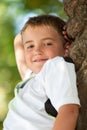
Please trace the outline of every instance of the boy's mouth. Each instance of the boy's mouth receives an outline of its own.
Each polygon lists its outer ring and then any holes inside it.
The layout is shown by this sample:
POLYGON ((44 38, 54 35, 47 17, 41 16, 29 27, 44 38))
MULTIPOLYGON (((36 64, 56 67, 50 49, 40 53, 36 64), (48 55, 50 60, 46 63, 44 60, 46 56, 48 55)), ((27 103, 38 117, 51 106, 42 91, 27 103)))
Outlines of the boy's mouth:
POLYGON ((48 60, 49 59, 37 59, 33 60, 33 62, 44 62, 48 60))

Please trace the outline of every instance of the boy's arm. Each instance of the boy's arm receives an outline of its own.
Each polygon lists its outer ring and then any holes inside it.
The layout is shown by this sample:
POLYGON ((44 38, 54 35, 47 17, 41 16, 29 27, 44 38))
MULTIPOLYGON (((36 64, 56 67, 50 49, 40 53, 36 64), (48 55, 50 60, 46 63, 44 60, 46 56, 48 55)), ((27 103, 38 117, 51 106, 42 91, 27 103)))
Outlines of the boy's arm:
POLYGON ((58 115, 55 122, 53 130, 75 130, 76 125, 78 117, 79 110, 79 106, 75 104, 69 104, 62 106, 59 111, 58 115))
POLYGON ((75 67, 71 59, 67 57, 65 58, 59 57, 57 57, 48 61, 47 62, 44 66, 42 70, 43 74, 44 77, 47 77, 43 79, 47 80, 46 81, 46 89, 47 95, 56 110, 58 110, 58 114, 55 121, 54 126, 52 130, 75 130, 76 125, 78 117, 79 112, 80 102, 78 96, 77 88, 76 83, 76 78, 75 67))
POLYGON ((24 48, 22 43, 21 34, 20 34, 16 35, 16 36, 14 40, 14 49, 16 61, 19 73, 22 79, 24 79, 25 75, 26 72, 28 68, 25 60, 24 53, 24 48))

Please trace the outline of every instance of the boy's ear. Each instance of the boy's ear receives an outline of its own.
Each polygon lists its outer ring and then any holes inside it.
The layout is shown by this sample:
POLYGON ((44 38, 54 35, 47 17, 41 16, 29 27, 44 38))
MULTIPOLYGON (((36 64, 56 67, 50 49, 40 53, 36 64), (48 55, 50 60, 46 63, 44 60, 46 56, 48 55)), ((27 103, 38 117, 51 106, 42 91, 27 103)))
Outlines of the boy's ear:
POLYGON ((65 47, 65 52, 64 57, 70 56, 69 55, 70 42, 68 42, 66 43, 64 49, 65 47))

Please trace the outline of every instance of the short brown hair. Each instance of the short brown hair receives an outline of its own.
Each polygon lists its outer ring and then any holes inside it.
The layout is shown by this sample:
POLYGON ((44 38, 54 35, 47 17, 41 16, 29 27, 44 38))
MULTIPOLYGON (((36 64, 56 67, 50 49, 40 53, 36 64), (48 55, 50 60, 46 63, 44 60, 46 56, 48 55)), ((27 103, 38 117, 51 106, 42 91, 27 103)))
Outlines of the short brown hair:
POLYGON ((54 28, 58 33, 60 36, 60 38, 61 36, 64 44, 66 43, 66 42, 64 38, 62 33, 64 25, 66 24, 66 22, 62 20, 62 19, 57 16, 52 15, 48 15, 44 14, 45 15, 39 15, 34 17, 30 17, 25 24, 21 31, 21 33, 24 32, 29 25, 33 27, 43 25, 50 26, 54 28))

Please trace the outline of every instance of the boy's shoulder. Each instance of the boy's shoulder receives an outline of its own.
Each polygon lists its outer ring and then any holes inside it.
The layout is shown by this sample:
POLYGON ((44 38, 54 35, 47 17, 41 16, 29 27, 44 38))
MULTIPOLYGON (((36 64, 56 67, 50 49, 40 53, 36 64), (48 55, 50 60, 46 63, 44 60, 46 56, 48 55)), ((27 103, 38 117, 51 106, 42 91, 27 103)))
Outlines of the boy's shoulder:
POLYGON ((69 68, 72 68, 74 64, 73 60, 71 59, 73 58, 67 57, 62 57, 58 56, 56 57, 51 59, 46 62, 43 67, 41 71, 42 72, 45 74, 53 72, 52 73, 54 72, 52 71, 57 71, 62 69, 63 67, 63 69, 67 67, 67 69, 70 65, 71 67, 69 68))
POLYGON ((53 64, 65 62, 69 63, 73 63, 74 65, 74 63, 71 57, 64 57, 58 56, 54 58, 53 58, 49 60, 48 60, 46 64, 51 64, 52 63, 53 64))

